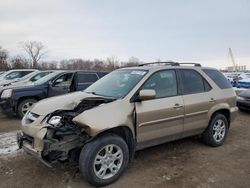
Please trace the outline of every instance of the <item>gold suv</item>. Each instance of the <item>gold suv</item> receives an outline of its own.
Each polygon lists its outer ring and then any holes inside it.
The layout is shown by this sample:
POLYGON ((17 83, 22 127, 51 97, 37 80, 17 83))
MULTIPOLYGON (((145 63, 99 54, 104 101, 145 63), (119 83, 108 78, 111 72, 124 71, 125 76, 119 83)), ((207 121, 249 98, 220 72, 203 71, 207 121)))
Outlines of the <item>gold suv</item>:
POLYGON ((55 162, 66 162, 77 161, 83 177, 91 184, 95 186, 102 186, 110 184, 118 179, 125 170, 132 159, 135 151, 156 145, 194 135, 201 135, 204 142, 213 147, 222 145, 226 138, 231 123, 234 119, 237 111, 236 102, 236 94, 223 75, 216 69, 203 67, 196 63, 184 66, 180 63, 168 62, 155 62, 129 68, 123 68, 110 73, 83 91, 73 93, 45 99, 37 103, 27 112, 22 121, 22 131, 17 134, 18 143, 20 148, 37 157, 48 166, 55 162))

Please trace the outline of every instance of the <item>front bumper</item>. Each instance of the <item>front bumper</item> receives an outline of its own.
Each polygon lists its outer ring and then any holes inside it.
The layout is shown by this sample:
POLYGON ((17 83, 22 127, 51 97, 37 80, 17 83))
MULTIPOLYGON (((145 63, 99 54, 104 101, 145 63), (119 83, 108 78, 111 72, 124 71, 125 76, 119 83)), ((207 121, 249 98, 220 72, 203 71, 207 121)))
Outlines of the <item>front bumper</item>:
POLYGON ((30 144, 30 139, 25 135, 21 132, 18 132, 17 135, 17 143, 20 150, 21 148, 27 153, 38 159, 40 161, 45 165, 48 167, 52 167, 52 165, 47 161, 42 158, 42 154, 41 151, 37 150, 32 147, 32 144, 30 144))
POLYGON ((10 98, 6 98, 8 99, 0 99, 0 107, 2 112, 5 113, 14 114, 16 110, 15 111, 16 105, 15 101, 14 101, 10 98))
POLYGON ((70 124, 66 124, 61 127, 55 127, 48 124, 47 121, 46 116, 36 114, 32 112, 28 112, 22 120, 22 124, 21 131, 23 132, 17 134, 17 140, 19 147, 24 149, 28 153, 34 156, 44 163, 46 166, 50 166, 57 161, 62 162, 66 161, 70 161, 74 158, 75 154, 74 153, 79 151, 85 143, 90 137, 86 134, 84 130, 80 128, 76 128, 70 124))

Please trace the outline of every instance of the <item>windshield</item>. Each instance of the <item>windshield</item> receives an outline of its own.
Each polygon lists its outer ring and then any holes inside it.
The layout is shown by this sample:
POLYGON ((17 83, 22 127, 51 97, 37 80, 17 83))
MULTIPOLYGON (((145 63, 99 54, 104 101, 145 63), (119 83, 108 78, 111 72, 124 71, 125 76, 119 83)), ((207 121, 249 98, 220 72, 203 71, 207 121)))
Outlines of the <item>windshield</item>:
POLYGON ((43 84, 50 81, 52 79, 56 76, 60 74, 62 72, 54 72, 52 73, 51 73, 34 82, 35 85, 38 85, 43 84))
POLYGON ((93 84, 85 90, 85 92, 103 96, 115 98, 115 99, 122 98, 128 94, 131 90, 144 76, 147 72, 146 70, 117 70, 119 71, 114 71, 104 77, 93 84))
POLYGON ((6 80, 13 80, 14 79, 22 77, 21 76, 21 72, 19 71, 15 71, 13 72, 12 72, 8 74, 4 77, 6 80))
POLYGON ((51 73, 52 72, 39 72, 41 73, 37 73, 37 74, 32 76, 30 79, 31 82, 35 82, 44 77, 51 73))

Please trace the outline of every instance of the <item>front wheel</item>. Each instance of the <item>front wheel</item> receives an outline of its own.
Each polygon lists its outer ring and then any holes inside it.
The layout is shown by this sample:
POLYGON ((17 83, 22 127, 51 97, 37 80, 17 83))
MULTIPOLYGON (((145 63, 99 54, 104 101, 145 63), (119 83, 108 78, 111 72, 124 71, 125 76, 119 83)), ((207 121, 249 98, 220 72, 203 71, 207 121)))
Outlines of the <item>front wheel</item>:
POLYGON ((32 99, 27 99, 23 100, 18 104, 17 111, 17 116, 21 118, 25 115, 28 110, 34 105, 34 103, 38 102, 36 101, 38 100, 34 99, 30 98, 32 99))
POLYGON ((112 183, 118 179, 122 174, 128 165, 129 159, 129 152, 128 147, 125 141, 120 137, 114 134, 106 134, 86 144, 83 148, 80 155, 79 162, 79 167, 82 174, 85 179, 91 184, 98 187, 108 185, 112 183))
POLYGON ((216 114, 216 115, 211 118, 213 119, 211 119, 208 127, 204 132, 202 135, 202 138, 205 144, 215 147, 217 146, 221 146, 224 142, 226 138, 228 131, 228 121, 226 117, 222 114, 216 114))

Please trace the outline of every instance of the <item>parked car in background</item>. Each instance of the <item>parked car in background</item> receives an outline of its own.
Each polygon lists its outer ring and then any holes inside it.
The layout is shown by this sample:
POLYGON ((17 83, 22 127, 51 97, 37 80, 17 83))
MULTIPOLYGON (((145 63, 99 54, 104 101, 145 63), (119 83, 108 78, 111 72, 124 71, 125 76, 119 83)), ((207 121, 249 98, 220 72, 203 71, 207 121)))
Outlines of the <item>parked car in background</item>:
POLYGON ((49 71, 35 71, 23 77, 18 80, 12 81, 7 84, 3 85, 4 86, 11 86, 9 85, 13 86, 22 85, 27 85, 31 84, 36 81, 53 72, 52 70, 47 70, 49 71))
POLYGON ((193 66, 182 66, 178 63, 170 62, 160 62, 116 70, 96 82, 84 91, 46 99, 37 103, 27 112, 22 121, 22 132, 17 133, 17 142, 20 148, 35 156, 48 166, 55 162, 78 161, 80 171, 85 179, 94 186, 104 186, 112 183, 118 179, 126 169, 136 150, 195 135, 200 135, 205 143, 213 147, 220 146, 224 143, 231 123, 235 118, 237 110, 236 103, 236 94, 224 76, 217 69, 202 67, 198 63, 193 66))
POLYGON ((38 70, 33 71, 35 72, 31 72, 20 78, 10 79, 5 79, 1 81, 0 82, 0 87, 2 87, 10 85, 13 83, 21 81, 24 79, 26 79, 30 77, 39 72, 38 70))
POLYGON ((4 72, 6 71, 0 71, 0 77, 4 72))
POLYGON ((21 78, 35 71, 38 71, 34 69, 13 69, 15 70, 10 70, 5 72, 1 75, 0 76, 0 86, 5 84, 9 84, 8 83, 13 81, 17 81, 21 78))
POLYGON ((250 110, 250 89, 242 91, 238 94, 237 99, 237 105, 240 110, 250 110))
POLYGON ((237 86, 237 84, 239 77, 240 73, 230 72, 231 73, 227 72, 222 74, 224 74, 224 75, 232 86, 235 87, 237 86))
POLYGON ((238 77, 240 77, 239 81, 237 83, 237 87, 240 88, 250 88, 250 73, 243 73, 238 77))
POLYGON ((10 86, 6 87, 1 91, 0 96, 1 96, 0 103, 3 113, 10 113, 15 114, 20 117, 23 117, 24 115, 29 109, 33 104, 40 100, 45 98, 68 93, 85 89, 93 83, 108 73, 104 72, 86 71, 54 71, 54 72, 34 82, 33 84, 24 86, 10 86))

